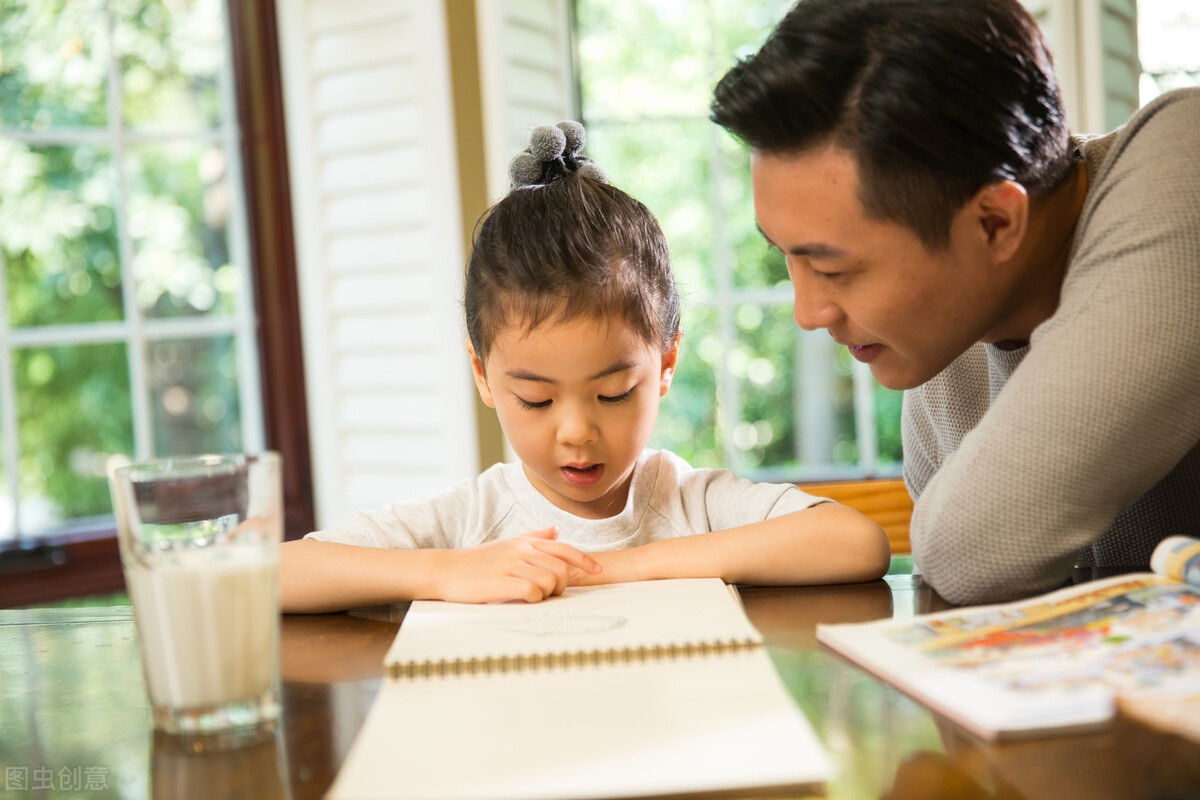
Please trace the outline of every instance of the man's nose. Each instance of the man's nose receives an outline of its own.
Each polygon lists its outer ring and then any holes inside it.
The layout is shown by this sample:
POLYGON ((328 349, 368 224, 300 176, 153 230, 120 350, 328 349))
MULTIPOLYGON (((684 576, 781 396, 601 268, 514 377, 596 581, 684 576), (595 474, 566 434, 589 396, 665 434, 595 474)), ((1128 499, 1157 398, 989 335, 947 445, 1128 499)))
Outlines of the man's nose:
POLYGON ((794 270, 792 275, 794 292, 794 318, 798 326, 807 332, 823 328, 829 328, 841 319, 842 312, 839 306, 833 301, 827 288, 822 286, 819 278, 802 276, 800 270, 794 270))

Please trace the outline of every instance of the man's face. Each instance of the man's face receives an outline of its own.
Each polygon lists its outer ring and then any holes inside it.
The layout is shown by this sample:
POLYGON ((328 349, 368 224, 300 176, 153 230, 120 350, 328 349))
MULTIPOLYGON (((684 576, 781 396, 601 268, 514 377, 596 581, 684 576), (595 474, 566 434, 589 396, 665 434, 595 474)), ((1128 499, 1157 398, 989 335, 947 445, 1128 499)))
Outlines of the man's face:
POLYGON ((914 232, 896 223, 868 219, 858 198, 858 170, 851 152, 828 145, 792 155, 752 154, 751 169, 757 221, 768 241, 783 252, 795 294, 794 317, 803 330, 827 329, 836 341, 848 347, 855 358, 868 364, 877 380, 886 387, 901 389, 916 387, 933 377, 1002 322, 1006 275, 996 268, 987 244, 988 236, 967 204, 953 219, 949 246, 937 251, 928 250, 914 232))

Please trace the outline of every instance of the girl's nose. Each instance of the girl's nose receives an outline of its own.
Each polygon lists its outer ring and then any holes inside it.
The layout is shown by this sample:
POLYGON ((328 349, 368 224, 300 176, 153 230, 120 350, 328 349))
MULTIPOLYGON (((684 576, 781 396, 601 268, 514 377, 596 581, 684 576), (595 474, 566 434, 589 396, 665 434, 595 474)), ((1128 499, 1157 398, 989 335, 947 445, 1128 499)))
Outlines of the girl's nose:
POLYGON ((566 409, 560 418, 558 426, 558 442, 565 445, 577 445, 588 444, 597 440, 598 432, 592 414, 585 408, 575 407, 566 409))

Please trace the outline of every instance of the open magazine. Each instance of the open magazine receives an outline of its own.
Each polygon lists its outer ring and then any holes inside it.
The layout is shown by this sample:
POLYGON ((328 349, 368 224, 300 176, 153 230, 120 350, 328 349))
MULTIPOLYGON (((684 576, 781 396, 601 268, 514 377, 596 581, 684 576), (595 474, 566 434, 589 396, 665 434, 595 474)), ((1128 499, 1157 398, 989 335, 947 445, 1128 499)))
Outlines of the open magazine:
POLYGON ((982 738, 991 740, 1103 727, 1114 715, 1118 699, 1162 700, 1200 715, 1200 539, 1170 536, 1156 548, 1151 564, 1153 570, 1079 585, 1015 603, 964 608, 906 619, 857 624, 817 626, 819 640, 982 738))

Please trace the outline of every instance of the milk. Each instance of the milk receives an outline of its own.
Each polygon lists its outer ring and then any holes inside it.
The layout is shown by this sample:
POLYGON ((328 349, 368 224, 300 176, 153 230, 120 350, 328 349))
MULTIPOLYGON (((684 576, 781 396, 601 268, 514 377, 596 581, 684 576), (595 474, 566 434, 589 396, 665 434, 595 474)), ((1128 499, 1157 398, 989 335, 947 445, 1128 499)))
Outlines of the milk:
POLYGON ((150 568, 139 562, 126 562, 124 571, 141 643, 145 675, 152 704, 177 709, 201 709, 227 703, 259 698, 271 689, 277 672, 278 630, 277 550, 260 546, 226 544, 155 553, 150 568))

